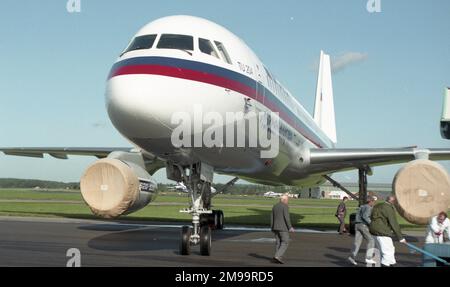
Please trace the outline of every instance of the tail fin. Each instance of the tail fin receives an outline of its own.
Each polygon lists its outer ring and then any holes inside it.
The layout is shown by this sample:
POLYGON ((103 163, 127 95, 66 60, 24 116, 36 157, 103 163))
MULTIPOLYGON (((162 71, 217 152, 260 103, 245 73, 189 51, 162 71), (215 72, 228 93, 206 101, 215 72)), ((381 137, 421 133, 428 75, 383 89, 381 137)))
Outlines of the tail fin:
POLYGON ((329 138, 333 143, 337 143, 336 131, 335 116, 333 94, 331 74, 330 56, 321 51, 320 56, 320 60, 317 84, 315 104, 314 115, 314 120, 323 131, 329 138))

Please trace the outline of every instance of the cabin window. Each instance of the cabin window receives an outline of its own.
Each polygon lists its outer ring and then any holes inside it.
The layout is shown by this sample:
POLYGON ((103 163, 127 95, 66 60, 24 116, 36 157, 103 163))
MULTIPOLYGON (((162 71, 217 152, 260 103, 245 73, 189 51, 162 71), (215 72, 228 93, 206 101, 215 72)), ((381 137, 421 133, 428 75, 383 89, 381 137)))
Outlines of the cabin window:
POLYGON ((207 54, 216 58, 220 58, 219 57, 213 45, 209 40, 201 38, 199 38, 199 48, 201 52, 207 54))
POLYGON ((157 45, 157 48, 162 49, 175 49, 193 51, 193 38, 192 36, 173 34, 164 34, 162 35, 161 35, 160 39, 157 45))
POLYGON ((155 41, 157 35, 155 34, 151 34, 153 35, 146 35, 135 37, 131 43, 128 47, 123 53, 123 54, 134 50, 146 49, 150 49, 153 45, 155 41))
POLYGON ((222 57, 228 64, 232 64, 232 62, 227 51, 225 47, 222 43, 218 41, 214 41, 218 49, 218 50, 222 57))

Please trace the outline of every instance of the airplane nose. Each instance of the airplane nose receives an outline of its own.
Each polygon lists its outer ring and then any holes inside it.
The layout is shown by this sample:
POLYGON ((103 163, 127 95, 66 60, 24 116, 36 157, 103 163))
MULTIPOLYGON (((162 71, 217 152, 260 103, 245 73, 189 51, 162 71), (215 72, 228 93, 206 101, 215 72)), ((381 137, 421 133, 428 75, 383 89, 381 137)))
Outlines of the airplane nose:
POLYGON ((110 118, 113 124, 119 132, 129 138, 163 138, 170 137, 171 129, 167 123, 170 123, 170 118, 168 118, 161 100, 157 100, 159 91, 157 85, 153 85, 151 80, 146 75, 128 75, 110 78, 107 83, 106 92, 106 107, 110 118))

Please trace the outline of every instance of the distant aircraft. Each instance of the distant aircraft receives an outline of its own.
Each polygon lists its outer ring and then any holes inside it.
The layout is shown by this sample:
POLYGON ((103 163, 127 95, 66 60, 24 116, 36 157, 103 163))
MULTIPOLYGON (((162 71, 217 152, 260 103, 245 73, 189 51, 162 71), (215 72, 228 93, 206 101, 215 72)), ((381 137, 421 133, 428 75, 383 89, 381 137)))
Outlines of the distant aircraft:
MULTIPOLYGON (((175 186, 171 187, 168 188, 171 189, 181 192, 188 193, 189 193, 189 190, 183 182, 177 182, 177 184, 175 186)), ((215 189, 212 185, 211 188, 211 193, 214 194, 217 192, 216 187, 215 189)))
POLYGON ((443 108, 441 120, 441 133, 442 137, 446 139, 450 139, 450 88, 449 86, 446 90, 444 97, 443 108))
MULTIPOLYGON (((329 54, 321 52, 317 84, 314 114, 310 115, 290 92, 286 89, 243 41, 228 30, 208 20, 189 16, 170 16, 153 21, 138 31, 112 67, 107 80, 106 93, 106 105, 109 116, 116 129, 133 144, 134 148, 0 148, 7 155, 41 157, 45 154, 65 160, 68 155, 96 156, 100 159, 87 168, 80 182, 83 198, 94 214, 107 218, 113 218, 139 210, 153 200, 157 191, 157 184, 151 175, 165 166, 168 179, 183 183, 191 196, 190 207, 182 211, 192 215, 192 226, 183 226, 179 253, 188 255, 192 245, 200 245, 201 255, 211 255, 211 228, 223 229, 223 211, 211 210, 213 173, 235 176, 231 184, 239 178, 259 184, 309 187, 319 185, 327 180, 332 173, 356 169, 360 171, 360 179, 364 180, 371 167, 412 161, 418 158, 434 160, 450 160, 450 149, 386 148, 335 148, 337 139, 329 54), (279 151, 275 157, 261 157, 267 146, 236 146, 190 147, 186 145, 174 146, 172 136, 180 124, 173 119, 174 114, 182 112, 195 119, 198 114, 196 105, 201 107, 203 113, 214 112, 223 115, 230 112, 247 115, 253 113, 266 115, 266 120, 259 123, 268 130, 246 132, 245 142, 254 142, 263 132, 279 138, 279 151), (279 114, 279 129, 275 129, 276 118, 270 118, 271 112, 279 114)), ((185 135, 194 137, 206 133, 214 121, 189 131, 185 135)), ((246 118, 224 123, 218 126, 249 124, 254 119, 246 118)), ((359 104, 362 109, 366 103, 363 93, 359 104)), ((279 47, 290 45, 288 37, 279 47)), ((267 41, 273 41, 268 34, 267 41)), ((232 139, 225 134, 225 140, 232 139)), ((416 184, 414 176, 411 185, 416 184)))
POLYGON ((181 192, 185 192, 188 193, 189 191, 185 184, 182 182, 177 182, 177 184, 175 186, 171 187, 168 188, 171 189, 181 192))
POLYGON ((263 194, 264 197, 275 198, 281 197, 282 194, 280 193, 276 193, 272 191, 270 191, 263 194))

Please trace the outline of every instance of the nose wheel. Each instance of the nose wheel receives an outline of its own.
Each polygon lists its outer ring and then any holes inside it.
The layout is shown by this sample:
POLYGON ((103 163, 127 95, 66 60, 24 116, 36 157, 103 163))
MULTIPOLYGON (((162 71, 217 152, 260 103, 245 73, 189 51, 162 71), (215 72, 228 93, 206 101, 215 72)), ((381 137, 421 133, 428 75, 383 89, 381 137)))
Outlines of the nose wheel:
POLYGON ((210 256, 211 252, 211 228, 208 226, 202 226, 200 232, 200 254, 203 256, 210 256))
POLYGON ((220 211, 217 211, 217 218, 218 216, 217 227, 215 227, 219 230, 223 230, 224 228, 224 214, 222 210, 218 210, 220 211))
MULTIPOLYGON (((213 174, 213 168, 203 163, 199 164, 193 164, 188 167, 184 167, 178 166, 178 170, 170 166, 168 167, 170 178, 179 181, 180 177, 187 187, 191 201, 190 207, 179 211, 188 214, 192 216, 192 226, 183 226, 181 232, 181 239, 179 249, 181 255, 190 255, 192 246, 199 245, 201 256, 211 256, 211 244, 212 240, 211 231, 213 229, 221 230, 224 226, 224 213, 220 210, 211 210, 211 200, 212 196, 211 185, 213 174), (189 172, 187 176, 187 168, 189 172)), ((237 181, 235 177, 228 186, 237 181)))
MULTIPOLYGON (((201 256, 211 256, 211 241, 212 243, 211 229, 209 226, 205 225, 200 228, 199 238, 200 252, 201 256)), ((182 229, 181 236, 182 236, 180 244, 180 251, 181 255, 191 255, 191 236, 192 232, 190 226, 183 226, 182 229)))
POLYGON ((191 227, 189 226, 184 226, 183 225, 181 234, 180 251, 181 255, 190 255, 191 251, 191 232, 192 234, 191 227))

